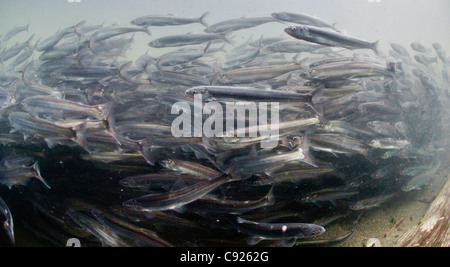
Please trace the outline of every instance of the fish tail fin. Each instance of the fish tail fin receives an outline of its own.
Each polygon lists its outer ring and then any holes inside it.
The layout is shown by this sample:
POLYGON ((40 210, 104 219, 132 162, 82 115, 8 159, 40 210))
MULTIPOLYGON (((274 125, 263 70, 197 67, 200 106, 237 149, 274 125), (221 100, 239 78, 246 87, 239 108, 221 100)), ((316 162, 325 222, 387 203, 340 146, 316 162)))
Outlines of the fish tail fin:
POLYGON ((319 103, 321 98, 322 98, 324 94, 324 90, 325 86, 323 85, 321 85, 321 86, 312 92, 311 93, 311 101, 314 103, 319 103))
POLYGON ((300 143, 299 152, 299 160, 312 166, 317 168, 318 166, 315 159, 314 158, 311 154, 310 151, 310 141, 308 135, 306 134, 303 139, 301 145, 300 143))
POLYGON ((205 18, 209 16, 210 12, 208 11, 209 12, 205 12, 199 19, 199 21, 203 26, 208 27, 210 26, 205 22, 205 18))
POLYGON ((230 36, 232 33, 232 31, 230 30, 228 31, 227 31, 223 33, 219 34, 221 35, 223 40, 229 44, 232 45, 234 45, 234 43, 230 36))
POLYGON ((95 33, 89 37, 88 42, 88 47, 90 51, 94 54, 96 54, 95 51, 94 42, 95 44, 95 37, 97 34, 95 33))
POLYGON ((307 69, 309 68, 309 64, 308 66, 307 62, 309 59, 308 57, 304 58, 300 58, 301 54, 302 53, 298 53, 293 59, 296 65, 298 65, 300 69, 307 69))
POLYGON ((260 51, 263 47, 264 42, 264 38, 262 34, 259 41, 259 47, 258 45, 259 49, 260 51))
POLYGON ((119 67, 119 77, 125 81, 130 83, 134 83, 132 78, 128 75, 128 71, 131 66, 133 62, 131 61, 128 62, 123 64, 119 67))
POLYGON ((265 199, 269 202, 267 203, 273 204, 275 203, 275 199, 274 192, 275 185, 274 184, 268 193, 265 197, 265 199))
POLYGON ((76 33, 78 29, 84 26, 85 26, 86 22, 86 20, 84 20, 80 22, 73 27, 75 33, 76 33))
POLYGON ((308 105, 319 117, 323 117, 324 115, 324 105, 320 103, 316 103, 310 102, 312 103, 308 103, 308 105))
POLYGON ((78 44, 80 44, 81 40, 81 39, 84 35, 80 32, 79 33, 79 28, 83 27, 84 25, 85 27, 86 21, 84 20, 77 24, 78 25, 73 26, 73 33, 75 33, 77 35, 78 39, 78 44))
POLYGON ((33 34, 27 41, 27 47, 30 49, 34 48, 33 47, 31 44, 31 42, 34 38, 35 34, 33 34))
POLYGON ((205 48, 203 53, 206 54, 207 52, 210 48, 212 44, 212 41, 211 41, 209 42, 208 42, 205 48))
POLYGON ((149 164, 153 166, 157 165, 156 164, 156 160, 153 152, 151 147, 146 146, 143 144, 141 144, 141 148, 139 152, 139 153, 147 162, 149 164))
POLYGON ((36 162, 32 167, 33 171, 34 169, 35 174, 35 178, 36 178, 42 182, 48 189, 52 189, 51 188, 50 186, 42 176, 40 171, 40 167, 39 162, 36 162))
POLYGON ((162 60, 161 59, 157 59, 156 63, 155 64, 157 68, 160 72, 164 71, 162 64, 162 60))
POLYGON ((219 48, 220 53, 221 52, 226 52, 227 51, 226 48, 227 44, 224 44, 224 46, 223 44, 221 48, 219 48))
POLYGON ((31 82, 27 77, 27 75, 26 75, 31 67, 34 63, 34 61, 30 61, 23 69, 21 73, 21 77, 23 84, 27 86, 27 87, 31 87, 31 82))
POLYGON ((377 55, 380 55, 379 48, 379 41, 374 42, 376 43, 372 43, 371 48, 377 55))
POLYGON ((90 154, 92 154, 92 150, 91 152, 87 147, 87 141, 85 137, 87 129, 87 122, 85 122, 72 129, 74 131, 75 135, 76 136, 71 139, 83 148, 90 154))
POLYGON ((319 117, 323 117, 324 115, 324 107, 322 102, 321 101, 322 96, 323 98, 324 92, 324 85, 321 86, 315 90, 310 94, 311 98, 310 102, 308 105, 319 117))
POLYGON ((115 122, 116 124, 115 118, 114 107, 113 104, 109 110, 109 112, 105 119, 106 131, 110 136, 114 138, 118 145, 121 146, 122 144, 118 137, 117 133, 115 131, 115 122))
POLYGON ((113 106, 113 104, 111 103, 105 103, 107 104, 102 104, 97 106, 98 111, 99 110, 101 117, 102 118, 107 118, 107 117, 110 113, 113 106))
POLYGON ((151 29, 150 31, 151 25, 152 24, 149 24, 145 26, 145 28, 144 32, 148 34, 150 36, 152 36, 151 29))

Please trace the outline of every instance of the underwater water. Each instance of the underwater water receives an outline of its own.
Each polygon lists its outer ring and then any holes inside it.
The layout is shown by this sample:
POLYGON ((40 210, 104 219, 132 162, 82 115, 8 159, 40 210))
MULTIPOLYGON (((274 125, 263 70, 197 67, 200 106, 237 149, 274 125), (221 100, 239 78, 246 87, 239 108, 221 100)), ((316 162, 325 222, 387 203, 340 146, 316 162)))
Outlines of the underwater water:
POLYGON ((333 227, 345 220, 351 225, 363 224, 365 211, 385 208, 389 203, 413 199, 413 194, 426 190, 437 174, 446 172, 450 92, 449 63, 449 2, 444 0, 395 0, 385 1, 349 0, 290 1, 254 0, 129 1, 109 0, 67 0, 19 1, 0 0, 0 221, 0 246, 65 246, 68 239, 77 238, 83 246, 327 246, 350 241, 357 228, 338 231, 333 227), (261 124, 262 103, 271 103, 270 130, 278 129, 267 137, 259 127, 255 136, 245 135, 261 124), (232 131, 222 115, 227 103, 234 103, 234 108, 250 103, 244 111, 231 119, 232 131), (326 235, 332 228, 335 236, 326 235), (198 95, 204 102, 197 105, 198 95))

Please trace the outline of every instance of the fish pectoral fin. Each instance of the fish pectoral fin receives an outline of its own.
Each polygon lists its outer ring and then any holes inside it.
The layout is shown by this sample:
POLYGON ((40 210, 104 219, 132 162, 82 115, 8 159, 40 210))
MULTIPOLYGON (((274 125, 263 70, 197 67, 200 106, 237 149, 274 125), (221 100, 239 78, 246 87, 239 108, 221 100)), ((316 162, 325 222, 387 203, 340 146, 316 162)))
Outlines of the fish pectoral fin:
POLYGON ((60 142, 60 138, 46 138, 45 141, 50 149, 53 149, 56 145, 57 147, 59 140, 60 142))
POLYGON ((250 246, 254 246, 258 244, 265 239, 261 238, 263 237, 255 236, 251 236, 246 239, 248 245, 250 246))
POLYGON ((183 207, 179 207, 172 210, 180 214, 182 214, 186 213, 186 209, 183 205, 183 207))
POLYGON ((286 165, 284 164, 282 165, 271 167, 266 169, 265 174, 269 176, 270 177, 272 177, 274 173, 275 173, 281 169, 286 165))
POLYGON ((173 186, 170 190, 170 192, 177 191, 185 188, 189 186, 187 184, 183 179, 181 176, 180 178, 173 186))
POLYGON ((277 246, 278 247, 293 247, 295 245, 296 241, 296 240, 294 237, 293 239, 285 240, 281 241, 277 246))

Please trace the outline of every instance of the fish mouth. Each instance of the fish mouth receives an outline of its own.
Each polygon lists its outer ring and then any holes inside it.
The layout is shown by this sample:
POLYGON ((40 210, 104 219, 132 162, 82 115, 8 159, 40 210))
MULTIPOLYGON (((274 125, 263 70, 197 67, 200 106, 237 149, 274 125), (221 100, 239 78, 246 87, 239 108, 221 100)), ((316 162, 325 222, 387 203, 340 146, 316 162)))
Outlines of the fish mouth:
POLYGON ((287 34, 292 35, 293 34, 293 30, 290 28, 286 28, 285 31, 287 34))
POLYGON ((190 90, 187 90, 185 93, 187 97, 194 99, 195 93, 194 95, 194 91, 190 90))

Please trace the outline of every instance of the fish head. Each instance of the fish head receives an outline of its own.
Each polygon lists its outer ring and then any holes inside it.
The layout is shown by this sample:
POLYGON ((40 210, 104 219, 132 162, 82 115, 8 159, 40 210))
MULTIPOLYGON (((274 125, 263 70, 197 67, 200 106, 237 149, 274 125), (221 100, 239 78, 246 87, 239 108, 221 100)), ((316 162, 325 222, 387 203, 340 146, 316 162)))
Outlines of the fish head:
POLYGON ((156 48, 161 48, 162 46, 161 42, 159 40, 155 40, 151 42, 150 41, 149 46, 156 48))
POLYGON ((135 187, 137 185, 135 181, 131 178, 126 178, 124 179, 119 182, 120 184, 121 185, 125 187, 135 187))
POLYGON ((364 105, 359 105, 361 106, 356 107, 356 111, 362 115, 368 114, 367 106, 366 108, 364 105))
POLYGON ((376 122, 369 122, 368 124, 367 122, 367 127, 371 130, 377 132, 379 132, 380 128, 380 124, 376 122))
POLYGON ((412 183, 409 183, 407 184, 400 189, 404 192, 410 192, 414 190, 416 188, 414 188, 412 183))
POLYGON ((318 71, 314 69, 309 69, 311 70, 307 70, 301 73, 300 76, 305 79, 313 79, 319 75, 319 72, 318 71))
POLYGON ((132 199, 132 200, 127 201, 122 204, 125 209, 132 211, 142 211, 142 207, 139 204, 137 200, 132 199))
POLYGON ((25 110, 28 110, 28 103, 26 103, 25 101, 20 103, 21 107, 25 110))
POLYGON ((301 39, 303 38, 310 37, 310 33, 308 27, 304 26, 293 26, 288 28, 287 29, 286 27, 285 32, 293 37, 301 39))
POLYGON ((351 204, 349 207, 351 210, 358 211, 364 210, 364 206, 363 203, 357 202, 358 203, 351 204))
POLYGON ((368 141, 368 145, 374 148, 381 148, 381 144, 379 140, 374 140, 369 142, 368 141))
POLYGON ((168 169, 173 169, 171 170, 175 169, 176 165, 175 161, 171 159, 166 159, 168 160, 162 160, 160 163, 160 165, 168 169))
POLYGON ((311 230, 311 234, 312 236, 324 234, 326 231, 326 230, 323 226, 315 225, 317 226, 313 226, 311 230))
POLYGON ((207 88, 205 87, 197 87, 186 90, 186 94, 187 96, 193 99, 196 95, 202 95, 204 99, 206 97, 208 100, 210 97, 210 95, 207 88))

